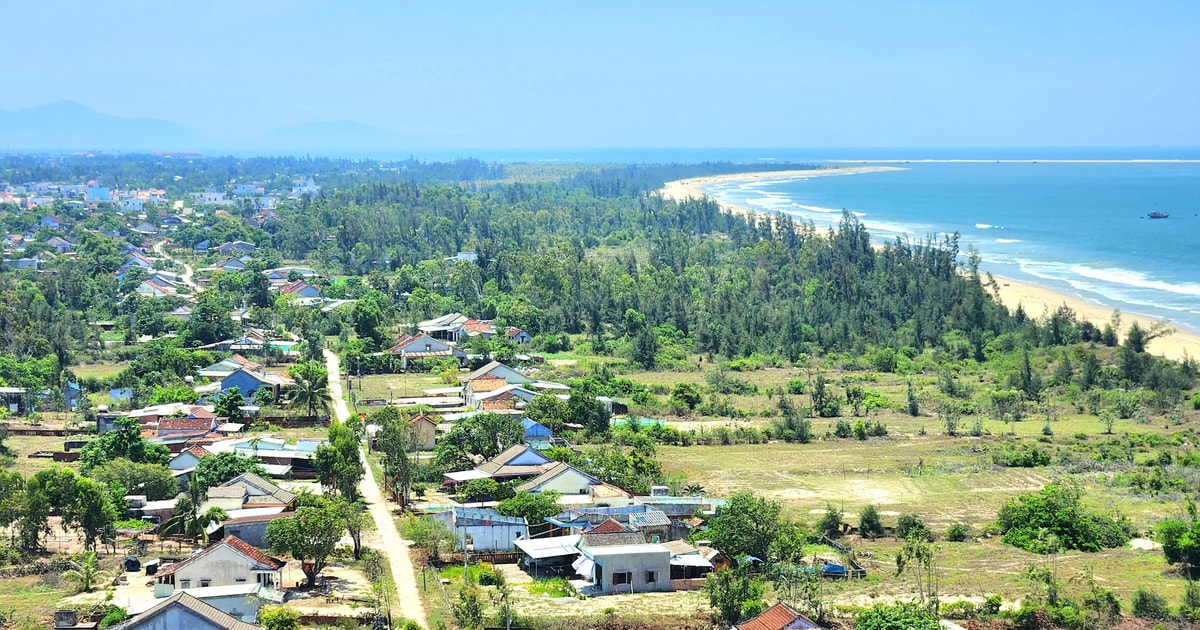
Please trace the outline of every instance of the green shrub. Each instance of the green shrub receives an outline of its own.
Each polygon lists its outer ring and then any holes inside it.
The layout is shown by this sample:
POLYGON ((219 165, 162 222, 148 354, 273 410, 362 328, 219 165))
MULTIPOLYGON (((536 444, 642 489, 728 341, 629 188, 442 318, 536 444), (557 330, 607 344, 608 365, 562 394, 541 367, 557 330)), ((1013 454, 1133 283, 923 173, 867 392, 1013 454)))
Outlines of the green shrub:
POLYGON ((884 536, 884 529, 878 509, 873 505, 868 505, 861 510, 860 514, 859 533, 861 537, 873 539, 884 536))
POLYGON ((1154 591, 1140 586, 1135 593, 1132 604, 1132 611, 1135 616, 1159 620, 1164 620, 1170 617, 1169 607, 1166 599, 1154 591))
POLYGON ((1179 611, 1179 616, 1185 620, 1192 622, 1200 622, 1200 582, 1189 580, 1186 583, 1184 596, 1179 611))
POLYGON ((1127 518, 1121 517, 1116 519, 1089 511, 1082 502, 1082 491, 1076 482, 1066 481, 1048 484, 1038 492, 1022 494, 1006 503, 999 512, 997 523, 1003 533, 1002 542, 1033 553, 1050 554, 1065 549, 1093 552, 1122 546, 1132 538, 1134 531, 1127 518))
POLYGON ((940 616, 947 619, 966 620, 975 619, 978 615, 978 610, 973 602, 965 600, 946 604, 942 604, 939 608, 940 616))
POLYGON ((849 438, 852 434, 852 429, 851 425, 848 421, 843 419, 844 420, 838 420, 835 426, 834 435, 839 438, 849 438))
POLYGON ((806 391, 807 385, 804 379, 798 378, 793 378, 788 381, 786 387, 787 393, 793 395, 803 395, 806 391))
POLYGON ((957 523, 950 526, 948 529, 945 537, 947 541, 954 542, 962 542, 966 540, 969 534, 969 526, 961 523, 957 523))
POLYGON ((898 539, 906 540, 911 536, 915 535, 925 540, 932 540, 932 533, 921 519, 917 516, 913 514, 903 514, 898 519, 896 531, 896 535, 898 539))
POLYGON ((937 630, 940 626, 938 616, 910 603, 896 603, 894 604, 877 604, 871 608, 856 614, 854 628, 858 630, 937 630))
POLYGON ((986 596, 984 603, 980 606, 979 613, 980 617, 993 617, 999 614, 1003 599, 998 595, 986 596))

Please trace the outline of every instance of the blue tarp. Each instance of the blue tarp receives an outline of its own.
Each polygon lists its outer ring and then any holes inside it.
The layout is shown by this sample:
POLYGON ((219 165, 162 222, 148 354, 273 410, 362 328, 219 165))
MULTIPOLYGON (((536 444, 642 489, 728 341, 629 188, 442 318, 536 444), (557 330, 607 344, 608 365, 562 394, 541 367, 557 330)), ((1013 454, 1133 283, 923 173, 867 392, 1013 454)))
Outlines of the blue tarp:
POLYGON ((553 432, 543 425, 528 418, 523 418, 521 422, 525 430, 525 434, 526 438, 541 437, 553 437, 553 432))

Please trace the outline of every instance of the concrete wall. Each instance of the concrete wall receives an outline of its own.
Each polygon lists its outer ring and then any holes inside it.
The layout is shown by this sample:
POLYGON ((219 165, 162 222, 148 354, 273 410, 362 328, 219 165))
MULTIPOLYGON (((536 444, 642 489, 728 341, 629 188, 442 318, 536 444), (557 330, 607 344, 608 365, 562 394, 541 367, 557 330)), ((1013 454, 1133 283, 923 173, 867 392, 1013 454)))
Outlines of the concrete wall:
POLYGON ((586 476, 575 470, 566 470, 540 486, 537 492, 545 492, 552 489, 562 495, 573 495, 588 494, 588 489, 591 484, 591 480, 586 476))
POLYGON ((672 591, 670 580, 670 552, 665 550, 660 551, 634 553, 596 557, 593 572, 593 582, 599 577, 603 593, 611 594, 635 592, 662 591, 672 591), (613 584, 613 574, 627 571, 632 573, 632 584, 613 584), (656 581, 652 583, 647 581, 647 571, 657 571, 656 581))
POLYGON ((266 547, 265 534, 266 528, 271 521, 263 521, 251 522, 239 524, 233 523, 225 523, 224 530, 226 536, 234 536, 256 547, 262 548, 266 547))
MULTIPOLYGON (((219 586, 239 584, 254 584, 257 580, 256 574, 251 570, 254 565, 253 561, 247 558, 225 544, 209 552, 205 557, 176 570, 174 575, 176 588, 198 588, 204 586, 202 579, 211 580, 206 586, 219 586), (191 580, 186 586, 183 580, 191 580)), ((272 572, 277 578, 278 572, 272 572)))
POLYGON ((252 623, 256 620, 258 611, 263 604, 264 599, 251 595, 229 595, 217 597, 205 597, 202 601, 236 618, 252 623))

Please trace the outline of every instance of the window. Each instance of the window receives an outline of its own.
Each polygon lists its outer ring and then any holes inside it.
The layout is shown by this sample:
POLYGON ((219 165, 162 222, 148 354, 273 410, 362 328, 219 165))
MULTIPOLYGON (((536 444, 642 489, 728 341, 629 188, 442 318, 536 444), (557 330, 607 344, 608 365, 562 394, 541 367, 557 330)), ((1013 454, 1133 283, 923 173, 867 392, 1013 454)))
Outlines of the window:
POLYGON ((658 571, 646 571, 646 576, 645 581, 649 584, 657 582, 657 577, 658 571))
POLYGON ((182 579, 181 578, 180 583, 181 588, 186 589, 190 588, 191 584, 191 580, 189 579, 182 579))
POLYGON ((245 582, 248 580, 245 578, 236 578, 235 581, 239 583, 245 582))
POLYGON ((632 572, 627 571, 625 572, 614 572, 612 576, 612 585, 619 585, 630 584, 632 581, 632 572))
POLYGON ((203 587, 209 587, 211 583, 211 579, 201 579, 200 582, 200 586, 203 587))

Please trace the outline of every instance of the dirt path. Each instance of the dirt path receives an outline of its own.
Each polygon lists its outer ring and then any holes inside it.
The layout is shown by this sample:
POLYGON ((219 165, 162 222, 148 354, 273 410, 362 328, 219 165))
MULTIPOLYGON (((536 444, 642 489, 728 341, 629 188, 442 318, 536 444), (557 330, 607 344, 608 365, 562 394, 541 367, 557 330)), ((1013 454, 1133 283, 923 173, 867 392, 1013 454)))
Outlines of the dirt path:
MULTIPOLYGON (((415 570, 408 552, 408 542, 401 538, 384 497, 372 473, 364 450, 360 445, 359 454, 366 472, 360 488, 376 527, 381 543, 378 548, 388 559, 397 593, 397 606, 393 613, 415 621, 423 627, 427 627, 426 616, 417 586, 415 570)), ((339 361, 336 354, 326 349, 324 353, 329 377, 329 386, 334 412, 339 421, 346 421, 349 417, 349 410, 343 398, 339 361)))
POLYGON ((195 294, 204 290, 193 282, 193 269, 189 264, 180 262, 170 257, 165 251, 164 246, 170 241, 162 240, 153 245, 153 251, 159 256, 167 259, 176 264, 180 264, 185 271, 179 277, 183 284, 191 289, 195 294))

